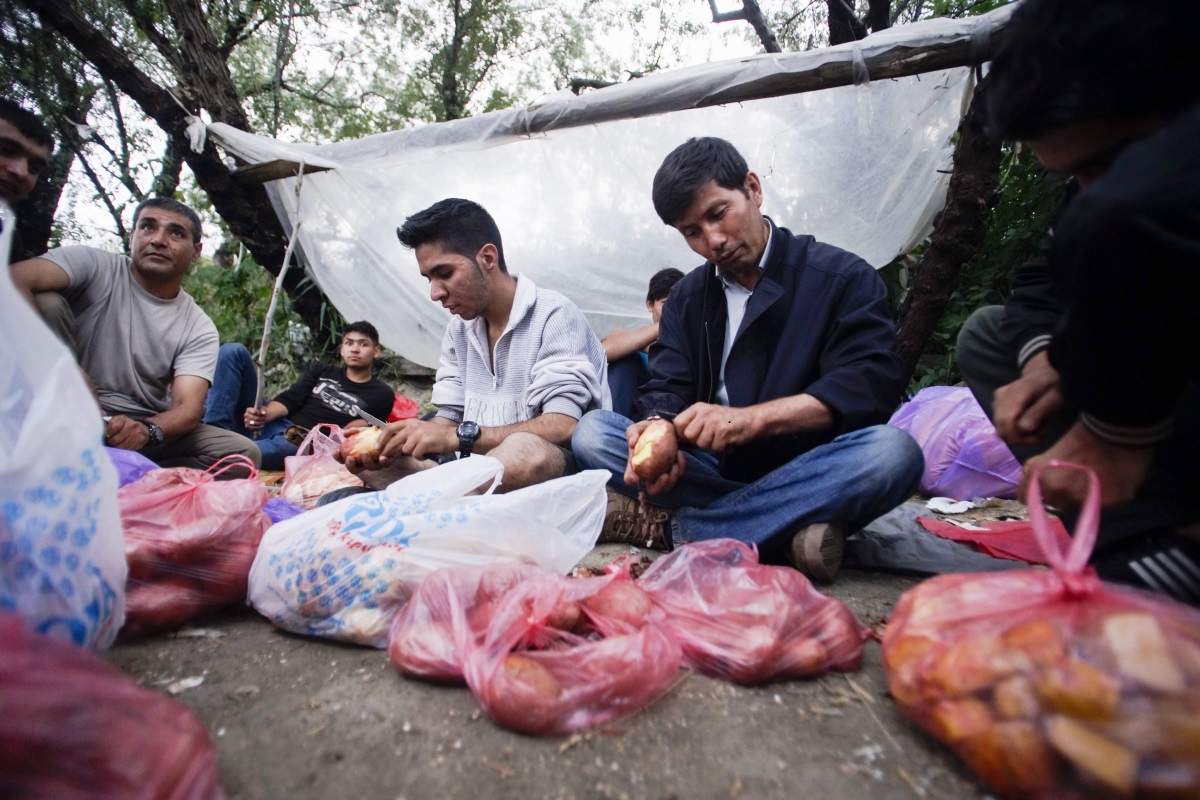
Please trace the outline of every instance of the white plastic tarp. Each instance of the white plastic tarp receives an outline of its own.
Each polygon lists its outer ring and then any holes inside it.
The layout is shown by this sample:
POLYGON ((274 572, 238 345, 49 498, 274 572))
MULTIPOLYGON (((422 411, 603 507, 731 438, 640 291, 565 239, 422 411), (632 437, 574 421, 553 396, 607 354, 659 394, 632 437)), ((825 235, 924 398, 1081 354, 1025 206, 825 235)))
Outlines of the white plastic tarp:
POLYGON ((210 131, 227 151, 252 164, 285 159, 330 169, 304 175, 298 199, 296 177, 273 181, 266 186, 288 231, 300 216, 299 249, 306 270, 345 317, 373 321, 385 345, 418 364, 436 366, 447 312, 431 300, 412 253, 400 247, 394 232, 407 216, 445 197, 465 197, 483 204, 498 222, 510 271, 529 275, 537 285, 560 290, 580 306, 598 335, 647 323, 643 302, 648 278, 661 267, 694 268, 701 260, 655 215, 649 194, 652 176, 667 153, 691 136, 719 136, 733 141, 765 184, 764 211, 781 225, 856 252, 879 268, 926 237, 944 198, 953 135, 972 84, 966 68, 718 106, 707 105, 733 88, 832 61, 852 61, 859 75, 865 58, 901 42, 910 47, 952 36, 980 42, 1003 17, 990 15, 965 21, 936 20, 886 31, 851 46, 714 63, 659 74, 578 97, 556 95, 538 105, 321 146, 284 143, 211 124, 210 131), (579 117, 609 121, 578 126, 579 117), (673 106, 684 110, 645 116, 673 106))

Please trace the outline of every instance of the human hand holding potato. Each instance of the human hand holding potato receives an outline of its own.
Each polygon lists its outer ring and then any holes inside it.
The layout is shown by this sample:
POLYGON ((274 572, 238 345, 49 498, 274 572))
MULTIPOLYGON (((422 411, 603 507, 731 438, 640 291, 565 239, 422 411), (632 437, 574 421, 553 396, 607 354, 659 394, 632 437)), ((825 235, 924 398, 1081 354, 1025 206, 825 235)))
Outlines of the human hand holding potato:
POLYGON ((624 477, 626 484, 632 486, 644 481, 647 493, 653 495, 668 491, 676 484, 684 469, 684 458, 679 449, 678 439, 672 422, 657 418, 636 423, 627 429, 626 436, 629 447, 629 456, 624 477))
POLYGON ((377 460, 382 451, 380 440, 383 430, 377 427, 347 429, 345 433, 345 438, 341 446, 341 453, 344 460, 355 459, 364 463, 377 460))

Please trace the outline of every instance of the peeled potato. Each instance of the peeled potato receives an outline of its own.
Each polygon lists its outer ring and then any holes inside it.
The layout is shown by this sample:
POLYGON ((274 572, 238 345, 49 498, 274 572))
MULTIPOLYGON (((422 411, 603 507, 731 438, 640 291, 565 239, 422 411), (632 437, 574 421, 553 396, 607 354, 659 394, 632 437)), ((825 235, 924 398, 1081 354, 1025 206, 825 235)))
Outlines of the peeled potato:
POLYGON ((372 427, 358 430, 347 437, 343 442, 341 448, 342 455, 347 458, 368 459, 378 458, 381 453, 379 440, 383 432, 381 428, 372 427))
POLYGON ((635 444, 631 461, 634 473, 643 480, 651 481, 668 472, 676 461, 678 450, 678 442, 674 427, 670 421, 662 419, 653 419, 641 433, 635 444))

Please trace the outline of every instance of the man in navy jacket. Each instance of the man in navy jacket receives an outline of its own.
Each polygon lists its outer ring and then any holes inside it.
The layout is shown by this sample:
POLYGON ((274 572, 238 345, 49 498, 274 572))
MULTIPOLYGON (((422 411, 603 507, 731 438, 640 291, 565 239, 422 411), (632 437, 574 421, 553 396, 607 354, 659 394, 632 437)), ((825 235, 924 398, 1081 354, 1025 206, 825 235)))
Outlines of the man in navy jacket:
POLYGON ((572 444, 579 466, 612 471, 609 511, 600 541, 625 541, 667 548, 690 541, 730 537, 757 545, 765 560, 786 560, 817 581, 831 581, 840 564, 845 532, 895 507, 915 489, 923 464, 920 449, 906 433, 883 425, 901 398, 903 378, 885 289, 874 269, 856 255, 781 228, 761 213, 762 186, 737 150, 727 140, 692 139, 670 153, 654 178, 655 211, 707 262, 674 286, 660 323, 660 338, 651 351, 651 377, 636 408, 637 424, 611 412, 589 412, 576 429, 572 444), (655 415, 671 417, 684 448, 672 468, 644 485, 654 504, 649 516, 641 513, 635 500, 639 481, 629 464, 633 443, 655 415))

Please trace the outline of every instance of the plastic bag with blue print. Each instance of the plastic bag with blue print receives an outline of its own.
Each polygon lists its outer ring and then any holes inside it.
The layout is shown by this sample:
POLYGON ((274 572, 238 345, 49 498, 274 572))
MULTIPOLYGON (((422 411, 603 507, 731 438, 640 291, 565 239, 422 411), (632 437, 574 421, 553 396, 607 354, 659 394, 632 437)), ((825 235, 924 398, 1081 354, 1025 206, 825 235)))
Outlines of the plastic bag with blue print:
POLYGON ((117 500, 117 474, 103 447, 101 412, 82 378, 73 356, 18 293, 6 266, 15 219, 7 207, 0 203, 0 400, 0 608, 14 611, 35 631, 96 650, 110 646, 124 620, 124 586, 127 572, 117 500))
POLYGON ((249 602, 276 626, 289 631, 384 648, 392 619, 424 578, 441 568, 518 561, 565 574, 588 552, 598 538, 606 507, 607 471, 588 471, 503 494, 492 493, 502 477, 503 464, 485 455, 460 459, 404 477, 383 491, 353 495, 273 525, 263 539, 249 577, 249 602), (487 486, 485 494, 472 493, 487 486))

